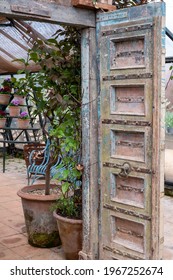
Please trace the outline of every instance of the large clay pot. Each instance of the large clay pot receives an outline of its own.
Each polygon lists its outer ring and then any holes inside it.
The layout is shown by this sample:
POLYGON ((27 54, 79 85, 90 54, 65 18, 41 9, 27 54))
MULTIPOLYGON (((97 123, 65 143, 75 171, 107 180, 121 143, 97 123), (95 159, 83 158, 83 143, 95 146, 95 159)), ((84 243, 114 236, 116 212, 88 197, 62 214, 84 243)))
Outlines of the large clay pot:
POLYGON ((67 260, 74 260, 79 259, 79 255, 78 254, 80 250, 81 252, 82 246, 82 220, 72 219, 67 218, 59 215, 54 210, 53 215, 57 220, 57 224, 64 253, 67 260))
MULTIPOLYGON (((50 209, 51 205, 59 198, 57 194, 46 195, 36 194, 32 193, 32 191, 37 190, 43 190, 46 186, 43 184, 38 184, 36 185, 23 187, 22 189, 17 192, 18 196, 21 197, 26 226, 28 236, 28 240, 29 244, 33 246, 47 248, 52 247, 59 246, 61 243, 57 226, 56 219, 54 218, 50 209)), ((50 187, 55 188, 53 185, 50 187)))

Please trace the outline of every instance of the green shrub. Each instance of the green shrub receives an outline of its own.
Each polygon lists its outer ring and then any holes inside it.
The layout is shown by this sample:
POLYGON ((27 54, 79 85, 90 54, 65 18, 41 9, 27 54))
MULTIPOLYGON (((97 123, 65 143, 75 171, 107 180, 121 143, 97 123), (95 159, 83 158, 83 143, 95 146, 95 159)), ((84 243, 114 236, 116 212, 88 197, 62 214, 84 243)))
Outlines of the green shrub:
POLYGON ((173 127, 173 112, 168 111, 166 112, 165 123, 167 128, 169 128, 173 127))

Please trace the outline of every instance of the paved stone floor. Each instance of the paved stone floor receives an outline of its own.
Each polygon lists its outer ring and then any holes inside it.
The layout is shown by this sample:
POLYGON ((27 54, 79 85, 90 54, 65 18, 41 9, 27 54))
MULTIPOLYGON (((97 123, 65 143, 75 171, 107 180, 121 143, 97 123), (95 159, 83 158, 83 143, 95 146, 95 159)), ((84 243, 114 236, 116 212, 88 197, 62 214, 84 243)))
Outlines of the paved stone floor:
POLYGON ((24 161, 21 159, 8 159, 6 162, 6 172, 2 174, 2 158, 0 158, 0 260, 21 260, 25 259, 32 260, 52 260, 65 259, 61 247, 57 247, 49 249, 45 248, 37 248, 29 245, 27 241, 27 235, 26 233, 21 200, 16 194, 18 190, 27 184, 26 175, 26 169, 24 161))
MULTIPOLYGON (((15 159, 11 158, 6 161, 6 172, 2 174, 2 158, 0 158, 0 260, 47 260, 53 260, 64 259, 63 251, 62 251, 61 247, 57 247, 49 249, 43 248, 39 248, 33 247, 28 244, 20 198, 16 194, 19 189, 27 184, 26 175, 26 169, 24 161, 21 159, 15 159)), ((173 197, 165 196, 164 199, 164 245, 163 260, 172 260, 173 258, 173 197)), ((170 151, 166 151, 166 169, 165 173, 169 180, 173 179, 173 164, 171 161, 173 158, 173 150, 168 150, 170 151)))

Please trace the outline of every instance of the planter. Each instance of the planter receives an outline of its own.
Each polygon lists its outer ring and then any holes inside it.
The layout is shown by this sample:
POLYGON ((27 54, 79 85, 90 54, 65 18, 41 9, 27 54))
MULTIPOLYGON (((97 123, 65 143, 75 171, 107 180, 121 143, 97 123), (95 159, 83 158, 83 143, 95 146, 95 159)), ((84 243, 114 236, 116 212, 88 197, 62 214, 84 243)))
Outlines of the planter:
POLYGON ((9 94, 0 94, 0 104, 3 105, 8 105, 10 100, 11 95, 9 94))
POLYGON ((82 247, 82 220, 71 219, 58 215, 55 210, 53 213, 53 215, 56 219, 61 241, 62 243, 63 250, 65 254, 66 259, 70 260, 74 260, 79 259, 78 253, 81 251, 82 247))
POLYGON ((25 129, 27 129, 29 126, 30 120, 28 119, 17 119, 17 122, 18 128, 25 129))
POLYGON ((9 112, 10 116, 15 117, 19 116, 20 114, 20 107, 18 106, 9 106, 9 112))
POLYGON ((14 94, 14 98, 18 100, 19 100, 20 104, 21 105, 25 105, 25 103, 26 97, 24 96, 14 94))
POLYGON ((6 123, 6 118, 0 118, 0 128, 4 128, 6 123))
MULTIPOLYGON (((33 246, 47 248, 58 246, 61 244, 57 227, 56 220, 53 216, 50 210, 50 206, 58 199, 58 194, 44 195, 31 193, 30 191, 39 190, 43 190, 45 187, 44 183, 31 186, 27 186, 18 191, 18 196, 21 197, 26 226, 28 237, 28 243, 33 246)), ((56 187, 52 185, 52 188, 56 187)))

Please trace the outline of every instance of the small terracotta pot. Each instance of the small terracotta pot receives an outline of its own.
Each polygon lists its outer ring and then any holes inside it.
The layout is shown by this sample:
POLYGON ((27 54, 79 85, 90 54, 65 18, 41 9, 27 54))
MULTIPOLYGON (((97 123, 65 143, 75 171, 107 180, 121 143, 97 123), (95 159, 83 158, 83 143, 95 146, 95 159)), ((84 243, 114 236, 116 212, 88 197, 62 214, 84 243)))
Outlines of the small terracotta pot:
POLYGON ((79 259, 79 251, 83 250, 82 249, 82 220, 72 219, 60 216, 54 210, 53 215, 56 219, 59 232, 61 241, 62 243, 63 250, 65 254, 66 259, 71 260, 75 260, 79 259))
POLYGON ((18 128, 25 129, 27 129, 29 126, 30 120, 28 119, 19 119, 21 118, 17 119, 18 128))
MULTIPOLYGON (((28 243, 33 246, 45 248, 59 246, 61 243, 57 226, 56 221, 50 209, 51 205, 59 198, 59 194, 53 194, 47 195, 35 194, 29 191, 40 190, 46 189, 44 184, 38 184, 36 185, 23 187, 22 189, 17 192, 18 196, 21 197, 23 209, 25 220, 26 227, 28 235, 28 243)), ((52 185, 50 186, 53 188, 56 186, 52 185)))
POLYGON ((8 105, 10 100, 10 96, 11 98, 10 94, 0 94, 0 104, 4 105, 8 105))
POLYGON ((9 106, 9 112, 10 116, 15 117, 20 115, 20 107, 18 106, 9 106))
POLYGON ((20 103, 20 105, 25 105, 25 100, 26 100, 25 96, 18 95, 14 94, 14 98, 18 100, 20 103))
POLYGON ((0 128, 4 128, 6 123, 6 118, 0 118, 0 128))

